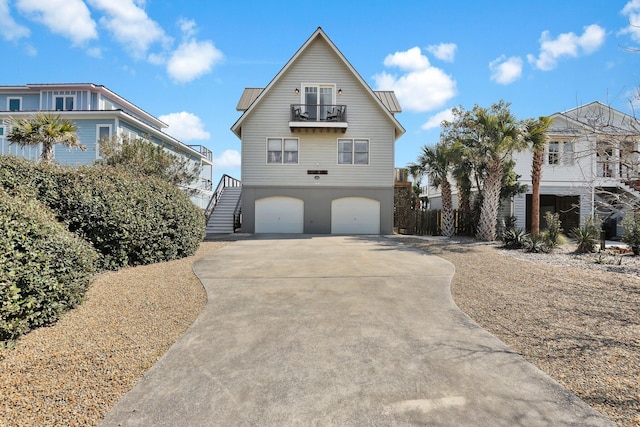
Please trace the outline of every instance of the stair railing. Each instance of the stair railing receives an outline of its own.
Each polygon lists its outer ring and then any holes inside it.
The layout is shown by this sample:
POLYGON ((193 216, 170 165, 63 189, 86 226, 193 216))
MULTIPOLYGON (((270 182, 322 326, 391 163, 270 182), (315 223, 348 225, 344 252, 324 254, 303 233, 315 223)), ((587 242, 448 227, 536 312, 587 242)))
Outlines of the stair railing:
POLYGON ((234 210, 234 218, 233 216, 234 230, 242 225, 241 224, 241 217, 242 211, 241 213, 242 203, 242 197, 239 197, 236 206, 234 210))
POLYGON ((230 176, 226 174, 223 174, 214 193, 211 198, 204 212, 207 223, 209 219, 221 197, 223 192, 225 188, 230 187, 242 187, 241 181, 230 176))

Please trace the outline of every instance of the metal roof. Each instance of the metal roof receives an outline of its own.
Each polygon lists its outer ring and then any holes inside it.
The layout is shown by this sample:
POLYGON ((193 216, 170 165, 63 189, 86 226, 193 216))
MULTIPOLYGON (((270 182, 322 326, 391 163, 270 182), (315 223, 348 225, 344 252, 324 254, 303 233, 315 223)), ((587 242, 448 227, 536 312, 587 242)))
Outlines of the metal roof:
POLYGON ((375 95, 379 98, 388 110, 392 113, 398 113, 402 112, 402 108, 400 106, 398 99, 393 91, 374 91, 375 95))
POLYGON ((265 88, 245 88, 241 97, 236 107, 236 111, 246 111, 249 107, 262 92, 265 88))

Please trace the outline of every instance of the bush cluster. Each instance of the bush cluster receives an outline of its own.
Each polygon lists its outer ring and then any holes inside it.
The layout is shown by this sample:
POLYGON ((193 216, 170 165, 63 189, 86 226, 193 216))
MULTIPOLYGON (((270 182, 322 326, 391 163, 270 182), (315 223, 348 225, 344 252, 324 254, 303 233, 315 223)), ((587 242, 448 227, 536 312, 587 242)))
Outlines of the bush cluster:
POLYGON ((205 226, 204 216, 185 194, 171 184, 156 178, 142 178, 108 166, 68 168, 47 164, 35 164, 21 158, 0 155, 0 188, 3 194, 0 215, 0 295, 2 306, 0 322, 0 340, 11 339, 29 329, 54 320, 61 311, 74 305, 82 298, 92 271, 166 261, 194 254, 203 238, 205 226))
POLYGON ((19 195, 12 196, 0 187, 0 342, 13 339, 35 327, 47 324, 57 320, 62 313, 80 302, 90 282, 98 255, 89 244, 72 233, 56 220, 49 210, 36 200, 19 195))

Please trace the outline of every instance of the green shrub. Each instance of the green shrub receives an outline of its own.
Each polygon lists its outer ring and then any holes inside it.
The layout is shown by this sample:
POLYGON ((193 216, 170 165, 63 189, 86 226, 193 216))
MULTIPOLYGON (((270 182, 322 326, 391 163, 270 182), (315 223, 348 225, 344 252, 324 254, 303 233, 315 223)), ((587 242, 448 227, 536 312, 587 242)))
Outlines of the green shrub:
POLYGON ((622 223, 623 229, 623 235, 621 240, 629 246, 635 256, 640 255, 640 212, 628 212, 625 217, 622 223))
POLYGON ((124 266, 146 264, 170 260, 194 254, 203 238, 205 227, 204 215, 190 200, 188 196, 175 187, 159 179, 138 177, 121 170, 106 166, 82 167, 78 169, 44 164, 36 164, 16 157, 0 156, 0 186, 12 191, 20 190, 32 195, 51 208, 58 219, 66 224, 68 229, 91 243, 101 255, 98 266, 102 269, 117 269, 124 266))
POLYGON ((524 244, 524 248, 529 252, 538 253, 547 253, 551 249, 547 245, 545 238, 541 235, 533 236, 535 235, 529 235, 525 240, 524 244))
POLYGON ((15 338, 35 327, 48 324, 58 319, 60 315, 80 302, 84 295, 95 269, 95 262, 98 256, 91 246, 70 232, 58 222, 47 208, 32 198, 18 194, 13 197, 0 187, 0 341, 4 342, 15 338))
POLYGON ((67 170, 59 174, 60 197, 53 208, 72 231, 91 242, 102 255, 101 268, 114 269, 129 265, 137 265, 165 261, 192 255, 197 249, 204 236, 205 221, 202 212, 190 201, 189 197, 173 186, 157 178, 144 178, 132 176, 123 171, 108 167, 82 167, 77 170, 67 170))
POLYGON ((562 240, 562 234, 561 222, 559 218, 559 214, 557 213, 546 212, 545 215, 546 228, 541 234, 547 247, 550 249, 552 249, 561 244, 562 240))
POLYGON ((526 243, 529 236, 524 230, 510 227, 504 230, 501 235, 502 240, 506 249, 519 249, 524 248, 526 243))
POLYGON ((595 224, 596 223, 590 217, 585 223, 584 227, 575 228, 570 232, 570 237, 576 240, 577 245, 576 252, 580 253, 595 252, 597 247, 600 230, 595 224))

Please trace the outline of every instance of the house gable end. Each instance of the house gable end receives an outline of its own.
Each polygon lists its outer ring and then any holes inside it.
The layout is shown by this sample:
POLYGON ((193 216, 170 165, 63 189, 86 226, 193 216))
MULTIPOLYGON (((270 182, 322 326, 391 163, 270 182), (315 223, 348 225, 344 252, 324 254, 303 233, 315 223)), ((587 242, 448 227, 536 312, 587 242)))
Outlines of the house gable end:
MULTIPOLYGON (((319 27, 278 73, 264 89, 254 88, 246 88, 237 106, 238 111, 243 111, 243 114, 230 129, 239 137, 241 137, 241 128, 244 121, 249 117, 262 101, 284 76, 288 74, 290 70, 310 47, 320 41, 324 42, 328 50, 333 53, 338 60, 344 65, 355 80, 367 93, 369 97, 384 113, 387 118, 393 125, 395 129, 394 137, 397 139, 406 131, 393 115, 393 113, 401 111, 395 95, 385 94, 378 94, 373 91, 327 36, 321 28, 319 27)), ((313 76, 303 76, 298 84, 302 82, 314 82, 313 76)), ((327 67, 322 70, 326 76, 327 72, 327 67)))

